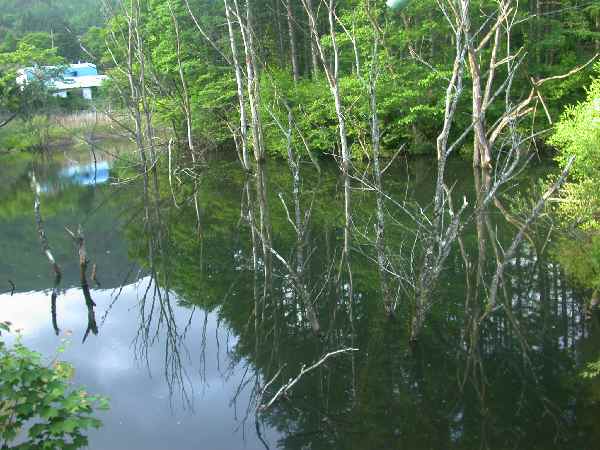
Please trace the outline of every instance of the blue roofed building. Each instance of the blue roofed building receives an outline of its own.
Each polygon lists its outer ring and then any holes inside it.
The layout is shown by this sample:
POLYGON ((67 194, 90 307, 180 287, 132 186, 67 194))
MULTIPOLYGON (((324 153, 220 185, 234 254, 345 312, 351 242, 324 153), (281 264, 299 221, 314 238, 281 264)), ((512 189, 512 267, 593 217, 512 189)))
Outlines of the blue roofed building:
POLYGON ((23 86, 31 82, 38 80, 43 81, 47 88, 53 92, 53 95, 65 98, 69 91, 81 91, 81 95, 86 99, 91 100, 93 96, 93 89, 101 86, 108 76, 99 74, 96 65, 89 63, 79 63, 75 64, 71 64, 65 67, 46 66, 42 67, 30 67, 18 70, 17 83, 23 86))

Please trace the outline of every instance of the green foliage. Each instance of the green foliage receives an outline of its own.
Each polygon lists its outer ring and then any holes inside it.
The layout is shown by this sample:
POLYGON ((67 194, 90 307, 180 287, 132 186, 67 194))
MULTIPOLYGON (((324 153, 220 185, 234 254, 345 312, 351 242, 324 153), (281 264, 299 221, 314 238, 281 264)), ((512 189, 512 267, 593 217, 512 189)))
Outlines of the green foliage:
POLYGON ((571 175, 578 180, 597 176, 600 172, 600 162, 597 157, 598 149, 597 145, 600 140, 600 64, 596 64, 597 75, 587 90, 587 96, 586 100, 575 105, 567 108, 556 128, 555 133, 550 142, 561 150, 557 159, 563 166, 571 155, 577 156, 571 175))
POLYGON ((559 241, 555 248, 554 255, 557 260, 570 278, 577 282, 581 286, 594 289, 600 287, 600 236, 596 235, 589 236, 585 235, 583 237, 574 241, 572 238, 564 238, 559 241))
POLYGON ((85 56, 83 56, 84 61, 90 59, 100 67, 102 67, 110 64, 108 59, 102 59, 106 52, 106 43, 105 39, 106 29, 96 26, 89 28, 81 38, 81 44, 85 50, 85 56))
POLYGON ((597 74, 587 91, 586 100, 575 105, 567 108, 556 128, 554 135, 550 138, 550 143, 558 148, 557 160, 563 167, 571 156, 576 156, 571 172, 571 181, 565 188, 565 193, 560 204, 560 210, 564 218, 581 226, 588 229, 599 229, 598 214, 600 210, 600 199, 597 193, 597 186, 600 179, 600 158, 598 158, 598 142, 600 142, 600 64, 596 64, 596 70, 597 74))
MULTIPOLYGON (((0 0, 0 43, 0 128, 16 117, 29 120, 35 115, 54 113, 58 108, 66 112, 90 107, 79 98, 60 99, 52 97, 49 93, 41 79, 31 80, 23 87, 16 82, 17 70, 27 67, 39 67, 56 66, 59 73, 61 66, 69 62, 93 59, 83 48, 87 45, 95 52, 102 55, 105 45, 97 26, 103 24, 103 17, 100 0, 84 0, 74 3, 68 0, 56 0, 49 2, 38 0, 17 1, 13 0, 0 0)), ((8 148, 24 148, 37 146, 39 140, 43 140, 43 136, 32 137, 26 131, 8 139, 8 148)))
MULTIPOLYGON (((48 106, 56 102, 50 95, 41 80, 33 80, 25 86, 19 86, 16 81, 18 69, 30 66, 59 65, 63 63, 64 59, 56 54, 56 49, 39 48, 26 41, 21 41, 15 51, 0 53, 0 114, 10 116, 14 115, 23 118, 29 118, 41 112, 48 106)), ((38 35, 33 41, 40 40, 38 35)))
MULTIPOLYGON (((324 79, 314 80, 300 80, 295 87, 286 71, 274 69, 264 76, 262 98, 262 113, 274 126, 265 127, 265 136, 269 153, 285 157, 286 151, 286 139, 279 127, 274 125, 271 114, 275 115, 280 124, 287 130, 288 124, 288 112, 285 106, 286 103, 293 112, 297 126, 309 148, 314 151, 331 152, 336 144, 338 135, 334 104, 330 100, 329 88, 324 79)), ((293 145, 299 150, 305 146, 297 132, 293 134, 293 145)))
MULTIPOLYGON (((377 86, 382 155, 391 155, 404 144, 411 154, 431 153, 441 125, 447 79, 452 67, 454 48, 449 37, 453 34, 436 0, 391 1, 367 2, 356 0, 338 0, 336 4, 336 40, 340 51, 339 78, 349 142, 355 159, 368 153, 370 108, 366 81, 375 62, 380 69, 377 86), (377 54, 373 55, 374 22, 382 39, 377 54)), ((191 111, 193 134, 198 142, 232 147, 231 131, 239 131, 239 114, 227 27, 223 26, 224 4, 208 0, 144 0, 139 3, 140 13, 138 33, 143 43, 146 89, 150 107, 160 128, 169 128, 180 142, 186 141, 185 107, 187 94, 191 111), (187 3, 211 43, 198 30, 187 8, 187 3), (178 25, 180 41, 178 46, 172 12, 178 25), (182 86, 181 73, 187 86, 182 86)), ((274 113, 281 123, 287 123, 286 103, 291 107, 297 125, 293 138, 295 148, 307 146, 316 153, 331 154, 337 145, 337 122, 330 90, 318 58, 316 71, 312 64, 310 35, 306 13, 300 2, 292 2, 293 24, 300 78, 296 83, 292 76, 286 8, 267 0, 252 1, 254 18, 255 50, 260 67, 258 76, 264 131, 268 151, 273 154, 285 154, 285 137, 270 115, 274 113)), ((127 3, 115 4, 107 23, 103 23, 101 0, 85 0, 76 6, 67 0, 52 1, 28 0, 26 9, 17 0, 0 0, 3 17, 0 22, 1 51, 5 54, 36 49, 53 49, 63 60, 92 59, 110 75, 112 80, 105 90, 111 106, 126 107, 130 83, 122 70, 126 63, 128 25, 125 11, 127 3), (71 30, 71 35, 65 36, 65 29, 71 30)), ((598 22, 600 10, 596 4, 582 5, 576 0, 559 2, 522 2, 517 5, 511 42, 527 54, 511 84, 514 104, 529 93, 531 80, 564 73, 591 57, 600 41, 598 22)), ((557 117, 564 105, 579 100, 584 94, 582 87, 588 72, 582 72, 544 84, 540 89, 551 117, 557 117)), ((472 28, 485 30, 485 20, 498 5, 493 0, 471 0, 472 28)), ((465 78, 463 95, 452 131, 453 137, 470 124, 470 82, 465 78)), ((325 7, 316 9, 317 27, 327 62, 331 63, 332 41, 325 7)), ((0 88, 4 111, 13 111, 19 92, 4 68, 5 81, 0 88)), ((485 114, 491 124, 504 113, 504 102, 495 102, 485 114)), ((499 88, 507 75, 505 67, 499 65, 492 89, 499 88)), ((236 24, 234 37, 243 67, 244 55, 242 39, 236 24)), ((43 64, 50 64, 53 55, 46 54, 36 60, 43 64)), ((141 66, 136 56, 132 67, 136 77, 141 66)), ((490 53, 489 45, 481 52, 481 60, 486 61, 490 53)), ((540 130, 548 125, 542 120, 536 120, 533 126, 540 130)))
POLYGON ((14 122, 9 126, 0 130, 0 145, 3 149, 10 150, 27 150, 41 148, 42 144, 42 137, 40 125, 41 118, 34 118, 33 120, 21 122, 21 121, 14 122))
MULTIPOLYGON (((0 341, 0 427, 0 441, 2 448, 27 449, 75 449, 87 446, 88 440, 84 433, 91 428, 99 428, 102 422, 93 416, 95 411, 108 408, 108 401, 102 397, 90 395, 81 389, 72 389, 70 383, 74 370, 69 364, 54 360, 49 366, 44 362, 40 354, 28 349, 17 339, 12 348, 0 341)), ((0 330, 8 331, 9 324, 0 324, 0 330)))
MULTIPOLYGON (((408 154, 432 153, 443 119, 445 91, 454 56, 449 25, 436 0, 414 0, 402 3, 402 13, 386 8, 385 2, 365 2, 357 0, 336 1, 336 39, 340 52, 338 74, 349 143, 356 160, 369 153, 370 111, 367 81, 375 61, 379 70, 377 89, 382 155, 391 155, 404 145, 408 154), (373 54, 375 23, 382 38, 377 53, 373 54)), ((189 0, 189 6, 210 42, 198 30, 183 0, 144 0, 140 4, 139 32, 144 45, 147 90, 154 116, 161 126, 171 128, 178 141, 185 142, 185 90, 190 100, 193 133, 198 141, 219 145, 232 144, 231 131, 239 131, 239 109, 232 67, 229 37, 224 23, 224 3, 205 0, 189 0), (178 24, 180 39, 178 47, 171 8, 178 24), (185 89, 180 77, 180 66, 187 85, 185 89)), ((291 109, 295 120, 293 142, 295 149, 307 146, 315 153, 332 154, 338 144, 337 120, 329 86, 318 56, 316 71, 312 64, 310 35, 306 12, 299 2, 291 2, 300 79, 294 81, 291 70, 291 45, 287 29, 286 9, 265 0, 253 1, 255 48, 259 69, 260 108, 267 151, 275 155, 285 155, 286 138, 273 116, 287 128, 287 104, 291 109)), ((564 73, 588 59, 600 37, 596 24, 597 8, 582 7, 574 0, 566 0, 568 7, 543 4, 543 11, 537 11, 535 4, 518 3, 512 42, 527 49, 527 55, 511 84, 514 104, 530 92, 531 79, 564 73)), ((113 66, 113 59, 125 63, 128 30, 125 10, 118 10, 103 29, 90 29, 83 41, 107 68, 113 66), (110 55, 100 44, 106 40, 112 45, 110 55)), ((544 84, 540 90, 551 116, 556 117, 564 104, 581 98, 584 71, 573 76, 544 84)), ((465 90, 452 131, 454 138, 470 124, 471 93, 469 80, 465 79, 465 90)), ((318 8, 316 21, 327 64, 332 63, 332 40, 325 8, 318 8)), ((492 0, 472 0, 472 29, 485 28, 484 18, 498 6, 492 0)), ((118 105, 118 97, 129 92, 129 82, 119 68, 110 72, 113 79, 112 97, 118 105)), ((498 101, 487 110, 486 119, 493 124, 504 112, 504 102, 498 101)), ((244 67, 243 40, 236 23, 234 30, 240 61, 244 67)), ((508 74, 502 64, 497 71, 493 89, 498 89, 508 74)), ((489 59, 490 48, 483 48, 482 61, 489 59)), ((538 119, 533 126, 541 129, 548 124, 538 119)), ((134 59, 133 71, 137 74, 139 67, 134 59)))
POLYGON ((581 376, 584 378, 588 379, 595 378, 599 376, 600 376, 600 360, 593 362, 587 364, 585 369, 581 372, 581 376))
MULTIPOLYGON (((102 25, 104 17, 102 5, 103 0, 80 0, 76 2, 69 0, 55 0, 51 1, 37 0, 0 0, 0 10, 2 14, 0 18, 0 40, 4 45, 5 49, 0 51, 12 51, 16 42, 24 38, 30 39, 34 36, 45 36, 48 42, 52 42, 60 55, 70 62, 75 62, 79 59, 86 59, 87 55, 81 49, 78 42, 78 37, 91 27, 102 25)), ((50 44, 45 48, 51 48, 50 44)))

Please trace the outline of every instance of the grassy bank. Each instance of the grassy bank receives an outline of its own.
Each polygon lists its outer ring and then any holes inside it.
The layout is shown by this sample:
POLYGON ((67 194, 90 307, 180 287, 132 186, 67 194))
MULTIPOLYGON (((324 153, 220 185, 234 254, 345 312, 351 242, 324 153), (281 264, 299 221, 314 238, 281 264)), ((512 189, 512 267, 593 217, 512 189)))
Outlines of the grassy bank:
POLYGON ((89 143, 99 140, 105 140, 113 138, 121 139, 124 137, 121 129, 117 128, 106 114, 93 111, 84 111, 70 114, 48 115, 40 115, 27 120, 15 120, 5 127, 0 128, 0 152, 31 151, 49 151, 55 148, 89 143))

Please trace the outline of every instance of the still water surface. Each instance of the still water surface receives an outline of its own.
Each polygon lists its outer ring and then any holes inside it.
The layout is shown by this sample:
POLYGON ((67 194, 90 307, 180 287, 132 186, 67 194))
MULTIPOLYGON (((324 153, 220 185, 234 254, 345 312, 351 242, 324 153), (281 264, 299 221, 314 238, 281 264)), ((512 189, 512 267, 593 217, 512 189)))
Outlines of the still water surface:
MULTIPOLYGON (((435 296, 439 297, 416 349, 407 345, 410 307, 403 290, 398 288, 398 313, 392 321, 384 316, 370 236, 373 230, 373 197, 356 182, 353 196, 355 236, 348 270, 339 271, 343 226, 339 179, 336 167, 324 165, 321 177, 308 164, 304 169, 298 206, 305 229, 300 240, 294 228, 295 211, 291 177, 286 164, 269 164, 260 183, 246 179, 233 162, 213 161, 202 172, 178 174, 171 190, 167 178, 159 177, 158 199, 144 195, 143 183, 122 164, 108 158, 93 166, 85 154, 35 159, 3 156, 0 167, 0 283, 15 282, 14 296, 0 286, 0 318, 21 329, 25 344, 51 358, 63 339, 70 341, 62 358, 75 365, 75 383, 110 398, 111 410, 101 416, 105 427, 89 435, 91 449, 394 449, 599 449, 597 386, 582 383, 578 375, 583 363, 597 355, 597 330, 586 319, 581 303, 584 293, 572 287, 552 258, 545 225, 535 228, 511 265, 508 289, 519 330, 504 316, 492 317, 479 333, 475 351, 467 351, 468 335, 464 263, 458 250, 451 256, 435 296), (315 335, 307 309, 287 268, 277 260, 256 256, 265 237, 281 257, 292 262, 300 254, 306 263, 302 283, 313 300, 321 332, 315 335), (97 283, 90 292, 96 307, 87 306, 80 286, 77 250, 63 227, 75 229, 80 223, 85 234, 88 258, 97 265, 97 283), (54 315, 49 297, 55 281, 39 242, 34 215, 32 177, 39 183, 42 216, 49 243, 63 273, 54 315), (302 378, 288 394, 267 409, 261 408, 282 384, 326 353, 349 346, 359 351, 339 354, 302 378), (96 322, 99 333, 85 336, 91 320, 96 322), (271 387, 262 388, 279 372, 271 387)), ((434 170, 429 160, 400 163, 386 174, 386 188, 393 199, 411 199, 426 207, 433 191, 434 170)), ((538 179, 554 169, 539 163, 500 199, 503 203, 486 216, 500 243, 511 242, 518 205, 527 204, 538 179)), ((390 202, 387 235, 391 258, 412 248, 410 226, 390 202)), ((466 162, 454 161, 449 169, 457 198, 476 195, 472 170, 466 162)), ((463 244, 468 253, 481 247, 474 225, 464 235, 463 244)), ((491 247, 486 254, 491 265, 494 257, 491 247)))

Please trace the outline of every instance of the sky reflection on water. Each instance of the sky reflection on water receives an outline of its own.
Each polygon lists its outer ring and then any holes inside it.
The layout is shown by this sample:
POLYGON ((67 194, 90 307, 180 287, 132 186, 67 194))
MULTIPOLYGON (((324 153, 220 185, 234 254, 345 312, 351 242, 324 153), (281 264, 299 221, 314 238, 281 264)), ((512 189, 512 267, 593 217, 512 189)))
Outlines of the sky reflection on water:
MULTIPOLYGON (((240 448, 255 449, 264 448, 255 436, 253 417, 245 424, 241 422, 249 399, 247 390, 237 397, 238 419, 232 400, 243 375, 238 369, 229 370, 227 351, 236 341, 223 324, 219 324, 216 313, 208 314, 204 331, 204 320, 194 320, 188 330, 180 348, 186 378, 181 385, 175 385, 172 392, 165 380, 165 351, 163 335, 148 348, 147 359, 139 354, 134 344, 138 318, 138 296, 149 280, 143 279, 137 283, 125 286, 119 298, 112 306, 115 290, 92 290, 92 296, 96 304, 96 317, 100 328, 98 336, 90 336, 83 345, 81 340, 87 325, 87 310, 80 288, 69 288, 60 295, 57 304, 57 318, 61 333, 58 339, 54 334, 50 319, 50 293, 38 291, 0 295, 2 319, 12 322, 14 329, 20 329, 25 344, 46 355, 54 355, 63 338, 69 342, 60 358, 73 364, 75 368, 74 383, 85 385, 90 391, 110 397, 111 410, 101 415, 105 427, 90 434, 90 449, 151 449, 162 450, 167 448, 228 450, 240 448), (197 349, 205 332, 206 338, 206 363, 201 365, 197 352, 187 353, 186 349, 197 349)), ((189 318, 190 310, 176 308, 176 319, 183 329, 189 318)), ((266 438, 276 442, 276 434, 266 431, 266 438)), ((197 316, 204 314, 195 310, 197 316)))

